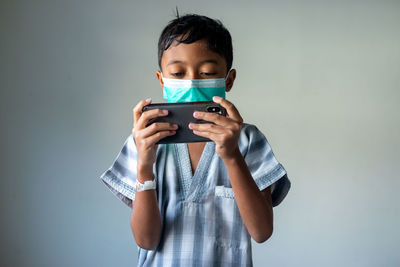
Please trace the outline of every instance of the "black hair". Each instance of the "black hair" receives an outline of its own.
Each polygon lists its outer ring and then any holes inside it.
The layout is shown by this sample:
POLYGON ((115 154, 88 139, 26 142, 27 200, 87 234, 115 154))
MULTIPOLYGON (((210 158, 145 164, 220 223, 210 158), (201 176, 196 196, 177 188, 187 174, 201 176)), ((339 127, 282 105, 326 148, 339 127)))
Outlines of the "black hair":
POLYGON ((174 40, 180 43, 189 44, 197 41, 203 39, 207 41, 210 50, 222 56, 226 60, 227 66, 227 73, 231 69, 233 58, 232 40, 229 31, 224 26, 220 20, 215 20, 205 16, 196 14, 187 14, 180 17, 177 9, 176 19, 171 20, 161 33, 158 43, 158 64, 161 71, 161 59, 164 51, 169 48, 174 40), (186 37, 185 40, 181 38, 186 37))

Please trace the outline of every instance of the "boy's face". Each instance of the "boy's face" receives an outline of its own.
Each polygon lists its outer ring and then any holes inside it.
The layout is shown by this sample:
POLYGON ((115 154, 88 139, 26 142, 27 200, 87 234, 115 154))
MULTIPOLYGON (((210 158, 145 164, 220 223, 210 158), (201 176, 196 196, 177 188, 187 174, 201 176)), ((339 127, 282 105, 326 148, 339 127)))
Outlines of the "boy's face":
MULTIPOLYGON (((200 79, 223 78, 226 76, 227 68, 226 60, 220 55, 208 49, 208 45, 206 40, 200 40, 189 44, 179 43, 175 41, 172 44, 168 49, 164 51, 161 60, 162 73, 165 78, 182 79, 200 79)), ((226 81, 226 91, 228 92, 232 88, 234 80, 236 76, 236 70, 232 69, 229 74, 226 81)), ((160 70, 156 70, 156 75, 163 89, 163 83, 160 70)))

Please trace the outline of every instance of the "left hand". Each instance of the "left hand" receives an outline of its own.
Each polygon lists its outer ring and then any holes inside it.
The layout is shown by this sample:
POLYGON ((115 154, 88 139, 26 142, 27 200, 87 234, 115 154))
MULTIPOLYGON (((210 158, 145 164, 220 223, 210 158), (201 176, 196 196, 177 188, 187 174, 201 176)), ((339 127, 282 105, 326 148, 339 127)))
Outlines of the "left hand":
POLYGON ((194 134, 208 138, 216 143, 216 152, 221 159, 226 160, 231 159, 239 154, 238 141, 243 120, 235 106, 232 103, 225 99, 220 97, 214 96, 213 101, 219 104, 226 109, 227 113, 226 117, 215 113, 195 111, 193 116, 196 118, 215 123, 216 124, 208 123, 203 123, 199 124, 193 123, 189 123, 189 128, 192 129, 194 134))

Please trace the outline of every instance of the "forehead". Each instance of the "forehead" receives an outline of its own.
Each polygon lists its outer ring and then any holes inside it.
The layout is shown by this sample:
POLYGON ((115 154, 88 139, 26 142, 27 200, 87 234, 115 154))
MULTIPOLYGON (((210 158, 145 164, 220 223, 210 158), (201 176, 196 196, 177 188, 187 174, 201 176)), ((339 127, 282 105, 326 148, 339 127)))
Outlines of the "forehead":
POLYGON ((206 40, 199 40, 190 44, 180 43, 174 40, 170 47, 164 51, 161 60, 161 66, 166 67, 169 62, 174 61, 181 61, 187 64, 195 64, 202 61, 207 60, 214 60, 221 64, 226 64, 225 60, 222 56, 208 48, 208 44, 206 40))

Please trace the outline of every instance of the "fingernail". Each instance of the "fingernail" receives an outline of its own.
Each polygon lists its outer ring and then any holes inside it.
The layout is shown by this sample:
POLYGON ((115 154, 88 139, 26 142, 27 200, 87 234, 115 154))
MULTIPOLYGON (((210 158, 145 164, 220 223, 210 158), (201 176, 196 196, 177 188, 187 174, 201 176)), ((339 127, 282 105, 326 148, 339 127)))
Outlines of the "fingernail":
POLYGON ((189 123, 188 127, 191 129, 192 129, 193 125, 192 123, 189 123))
POLYGON ((197 117, 199 114, 199 112, 194 112, 193 115, 195 117, 197 117))
POLYGON ((150 103, 151 102, 151 98, 147 98, 145 101, 147 102, 145 103, 150 103))
POLYGON ((221 98, 222 97, 214 96, 213 97, 213 101, 219 101, 221 98))
POLYGON ((164 114, 168 114, 168 110, 162 110, 163 115, 164 114))

